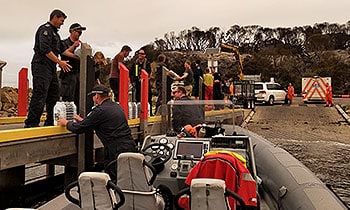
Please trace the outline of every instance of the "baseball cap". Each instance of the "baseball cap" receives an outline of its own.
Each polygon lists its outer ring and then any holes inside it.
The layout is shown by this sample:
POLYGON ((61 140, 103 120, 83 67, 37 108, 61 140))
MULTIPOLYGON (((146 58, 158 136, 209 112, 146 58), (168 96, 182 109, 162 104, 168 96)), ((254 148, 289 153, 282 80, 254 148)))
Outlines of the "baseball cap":
POLYGON ((101 84, 100 85, 96 85, 93 87, 91 92, 87 94, 90 96, 91 95, 98 94, 102 94, 107 93, 107 95, 110 91, 110 89, 105 86, 101 84))
POLYGON ((86 27, 81 26, 79 23, 74 23, 70 26, 69 31, 82 31, 86 30, 86 27))
POLYGON ((173 92, 176 88, 177 87, 181 86, 184 87, 184 82, 182 81, 174 81, 171 85, 171 89, 173 92))

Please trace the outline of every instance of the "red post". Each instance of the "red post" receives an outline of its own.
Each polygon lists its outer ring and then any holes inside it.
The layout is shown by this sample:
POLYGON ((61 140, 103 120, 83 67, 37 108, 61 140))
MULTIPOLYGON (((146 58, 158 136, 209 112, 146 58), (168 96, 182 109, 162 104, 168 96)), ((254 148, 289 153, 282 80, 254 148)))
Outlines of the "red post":
POLYGON ((28 90, 28 68, 23 68, 19 71, 18 78, 18 116, 26 116, 27 114, 27 106, 28 98, 27 100, 28 90))
POLYGON ((148 96, 149 76, 147 72, 143 69, 141 71, 141 107, 140 116, 140 120, 144 120, 148 119, 148 96))
POLYGON ((128 118, 128 95, 129 89, 128 91, 129 75, 129 71, 126 66, 122 63, 117 64, 119 65, 120 74, 119 77, 120 75, 119 81, 120 79, 119 86, 119 105, 121 106, 125 113, 126 117, 127 120, 128 118))

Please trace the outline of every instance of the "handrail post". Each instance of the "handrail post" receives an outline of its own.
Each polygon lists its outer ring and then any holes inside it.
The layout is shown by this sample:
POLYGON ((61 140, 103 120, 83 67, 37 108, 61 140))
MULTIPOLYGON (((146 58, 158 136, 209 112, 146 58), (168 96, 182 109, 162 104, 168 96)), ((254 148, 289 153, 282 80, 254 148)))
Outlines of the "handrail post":
MULTIPOLYGON (((90 92, 93 87, 95 81, 93 68, 92 49, 90 45, 86 43, 81 43, 80 68, 80 85, 79 108, 79 112, 82 117, 86 117, 90 111, 93 104, 92 99, 87 97, 87 93, 90 92)), ((78 141, 78 174, 84 171, 91 170, 94 164, 93 159, 94 131, 90 130, 82 134, 79 134, 78 141)), ((69 170, 69 168, 66 167, 66 170, 69 170)))
POLYGON ((167 82, 167 72, 165 67, 163 65, 162 72, 162 92, 161 109, 160 111, 161 115, 161 131, 162 133, 166 132, 167 128, 167 121, 168 119, 169 121, 170 117, 167 119, 167 100, 168 92, 167 87, 168 89, 167 82))
POLYGON ((201 76, 199 79, 198 89, 199 87, 199 100, 203 100, 204 96, 203 98, 204 93, 203 95, 204 92, 203 89, 204 89, 203 84, 203 79, 201 76))
POLYGON ((148 93, 149 87, 149 76, 147 72, 143 69, 141 71, 141 101, 140 120, 140 130, 142 135, 141 138, 142 139, 147 135, 148 119, 148 97, 149 91, 148 93))
POLYGON ((18 86, 18 116, 26 116, 27 114, 27 109, 28 97, 27 99, 28 93, 28 68, 23 68, 19 71, 18 86))
POLYGON ((125 65, 123 63, 119 62, 120 78, 119 87, 119 105, 121 106, 125 113, 126 117, 127 120, 128 118, 128 95, 129 89, 128 91, 129 75, 129 71, 125 65))

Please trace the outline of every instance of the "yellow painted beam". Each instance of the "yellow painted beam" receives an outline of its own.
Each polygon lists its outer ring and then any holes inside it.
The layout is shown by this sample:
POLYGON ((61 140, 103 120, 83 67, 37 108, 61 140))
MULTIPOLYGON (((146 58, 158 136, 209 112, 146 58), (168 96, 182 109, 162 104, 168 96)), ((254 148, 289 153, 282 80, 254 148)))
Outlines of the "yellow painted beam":
MULTIPOLYGON (((6 130, 0 130, 0 143, 12 141, 28 139, 44 137, 72 133, 64 127, 58 126, 46 126, 48 127, 26 128, 6 130)), ((3 121, 11 122, 16 123, 23 123, 26 117, 7 117, 6 119, 0 118, 0 124, 3 124, 3 121), (10 118, 16 118, 11 120, 10 118)), ((207 111, 206 114, 208 116, 214 116, 220 114, 227 114, 233 111, 229 109, 225 109, 223 110, 217 110, 207 111)), ((154 116, 148 118, 148 122, 151 123, 156 122, 161 120, 161 116, 154 116)), ((132 119, 128 120, 128 125, 137 125, 140 123, 140 119, 138 118, 136 119, 132 119)), ((45 115, 41 119, 45 119, 45 115)))
POLYGON ((26 128, 17 129, 5 130, 1 130, 0 133, 0 143, 2 143, 12 141, 28 139, 34 138, 38 138, 57 135, 67 134, 72 133, 65 128, 66 127, 56 126, 46 126, 46 127, 26 128))
MULTIPOLYGON (((17 124, 24 123, 24 122, 27 117, 0 117, 0 125, 13 124, 17 124)), ((214 116, 212 115, 228 113, 230 111, 228 110, 213 110, 211 111, 207 111, 207 115, 214 116)), ((140 119, 138 118, 136 119, 132 119, 128 120, 130 126, 131 125, 135 125, 140 123, 140 119)), ((154 116, 148 118, 148 122, 153 122, 158 121, 161 119, 160 116, 154 116)), ((41 120, 42 122, 46 120, 46 116, 44 114, 41 118, 41 120)))
MULTIPOLYGON (((0 125, 7 124, 17 124, 24 123, 24 122, 27 117, 25 116, 23 117, 1 117, 0 120, 0 125)), ((43 115, 41 118, 41 121, 45 121, 46 120, 46 116, 43 115)))
MULTIPOLYGON (((206 111, 205 115, 208 116, 213 116, 217 115, 224 114, 232 113, 232 109, 224 109, 220 110, 216 110, 206 111)), ((238 110, 233 110, 236 111, 238 110)))
POLYGON ((128 121, 128 125, 136 125, 140 124, 140 119, 138 118, 134 118, 136 119, 129 119, 128 121))
POLYGON ((148 122, 151 123, 159 121, 161 121, 161 116, 159 115, 157 116, 153 116, 148 118, 148 122))

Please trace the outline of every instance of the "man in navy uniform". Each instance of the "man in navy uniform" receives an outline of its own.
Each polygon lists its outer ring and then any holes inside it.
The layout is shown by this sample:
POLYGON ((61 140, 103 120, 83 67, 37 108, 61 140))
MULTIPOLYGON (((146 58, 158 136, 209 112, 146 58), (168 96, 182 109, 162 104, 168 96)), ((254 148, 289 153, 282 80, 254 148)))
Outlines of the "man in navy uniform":
POLYGON ((61 40, 57 30, 63 25, 67 16, 60 10, 56 9, 51 12, 49 21, 39 27, 35 35, 34 54, 31 65, 33 80, 33 94, 31 98, 28 115, 24 127, 38 127, 39 125, 41 116, 46 105, 47 116, 46 117, 45 126, 49 126, 54 124, 53 115, 53 109, 58 99, 59 93, 59 88, 56 70, 57 63, 63 71, 70 71, 71 66, 69 65, 67 61, 61 60, 58 57, 61 52, 61 40))
POLYGON ((69 122, 64 118, 60 118, 58 121, 58 125, 65 126, 69 130, 75 133, 82 133, 89 130, 94 129, 96 134, 104 145, 104 166, 106 167, 108 163, 117 158, 120 153, 127 152, 136 152, 136 144, 132 137, 130 128, 126 119, 125 113, 119 105, 111 100, 110 95, 110 89, 103 85, 96 85, 89 94, 93 99, 95 105, 85 119, 84 119, 78 115, 75 118, 76 122, 69 122))
MULTIPOLYGON (((80 58, 77 54, 67 55, 62 55, 62 59, 67 60, 72 67, 70 72, 61 71, 60 74, 61 83, 60 94, 63 101, 67 101, 71 102, 74 101, 75 105, 79 108, 79 82, 80 62, 80 58)), ((62 46, 63 50, 66 50, 73 46, 73 52, 81 44, 79 39, 83 31, 86 30, 86 27, 82 27, 79 23, 74 23, 69 27, 70 36, 66 39, 62 41, 62 46)))

